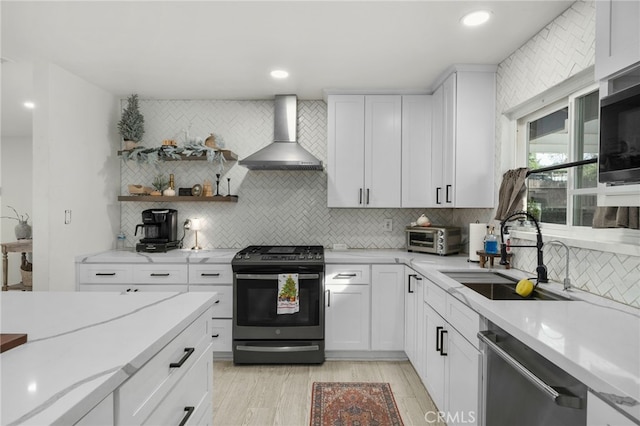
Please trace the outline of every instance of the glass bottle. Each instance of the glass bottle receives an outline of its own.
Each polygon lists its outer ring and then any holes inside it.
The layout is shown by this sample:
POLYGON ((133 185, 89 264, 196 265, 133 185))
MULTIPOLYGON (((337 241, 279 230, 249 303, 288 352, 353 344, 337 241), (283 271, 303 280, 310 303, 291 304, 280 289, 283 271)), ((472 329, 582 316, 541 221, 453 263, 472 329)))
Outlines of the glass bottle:
POLYGON ((489 233, 485 237, 485 243, 484 241, 485 249, 485 253, 490 254, 499 254, 498 245, 498 241, 497 237, 494 233, 494 226, 489 227, 489 233))

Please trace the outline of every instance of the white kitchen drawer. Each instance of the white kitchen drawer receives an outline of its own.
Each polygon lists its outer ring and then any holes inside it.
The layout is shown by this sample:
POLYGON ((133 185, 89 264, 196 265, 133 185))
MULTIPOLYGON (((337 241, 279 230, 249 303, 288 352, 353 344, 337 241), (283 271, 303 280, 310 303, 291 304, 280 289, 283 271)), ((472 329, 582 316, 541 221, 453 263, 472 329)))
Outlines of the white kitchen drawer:
POLYGON ((212 329, 213 351, 216 352, 232 352, 232 319, 212 319, 212 329))
POLYGON ((149 292, 147 291, 156 292, 187 292, 189 287, 185 284, 180 285, 172 284, 161 284, 157 285, 147 284, 79 284, 79 291, 112 292, 149 292))
MULTIPOLYGON (((210 348, 211 342, 211 310, 207 310, 160 351, 116 391, 116 405, 118 409, 118 424, 141 424, 156 408, 177 382, 181 380, 202 354, 208 349, 207 356, 211 360, 210 348), (171 367, 171 363, 182 363, 179 367, 171 367), (193 349, 190 356, 187 349, 193 349)), ((155 424, 168 424, 160 422, 155 424)))
POLYGON ((467 340, 475 347, 479 350, 479 340, 476 336, 480 329, 480 315, 474 311, 469 307, 451 295, 447 295, 447 307, 445 319, 467 340))
POLYGON ((173 388, 157 408, 143 424, 148 425, 176 425, 180 424, 189 425, 201 424, 198 420, 208 417, 211 423, 213 415, 211 409, 212 374, 213 376, 212 365, 211 345, 208 345, 192 367, 186 373, 182 379, 173 388), (186 422, 181 423, 187 415, 188 407, 193 410, 186 422))
POLYGON ((423 301, 429 304, 437 313, 443 317, 445 317, 447 298, 447 293, 440 287, 436 284, 427 279, 424 279, 423 301))
POLYGON ((116 284, 121 283, 129 283, 133 282, 133 265, 117 265, 81 264, 79 267, 79 283, 90 283, 105 284, 112 283, 116 284))
POLYGON ((233 310, 233 285, 189 285, 188 290, 190 292, 216 292, 218 296, 216 304, 214 305, 213 318, 231 318, 233 310))
POLYGON ((188 266, 189 278, 189 284, 233 284, 233 272, 230 264, 191 264, 188 266))
POLYGON ((370 269, 370 265, 336 265, 326 265, 325 276, 325 284, 370 284, 371 280, 370 269))
POLYGON ((188 268, 186 264, 184 265, 136 265, 133 269, 133 282, 137 284, 188 284, 188 268))

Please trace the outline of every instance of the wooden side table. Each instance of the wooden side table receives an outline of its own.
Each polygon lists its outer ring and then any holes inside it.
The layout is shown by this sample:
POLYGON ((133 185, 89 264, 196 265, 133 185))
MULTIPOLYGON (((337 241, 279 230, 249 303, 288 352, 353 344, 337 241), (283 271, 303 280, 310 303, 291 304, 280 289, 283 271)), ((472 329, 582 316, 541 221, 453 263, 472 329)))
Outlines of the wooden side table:
MULTIPOLYGON (((502 257, 500 253, 496 254, 488 254, 483 250, 479 250, 475 253, 479 256, 479 264, 481 268, 484 268, 487 260, 489 260, 489 268, 493 268, 494 264, 494 259, 502 257)), ((509 263, 505 265, 505 269, 510 269, 510 261, 513 253, 507 253, 507 260, 509 263)))
POLYGON ((2 291, 6 291, 10 289, 21 290, 31 290, 31 288, 23 285, 22 283, 9 286, 8 283, 8 253, 14 252, 18 252, 22 254, 22 264, 27 263, 26 253, 32 253, 32 239, 26 239, 24 240, 19 240, 15 242, 5 243, 0 243, 2 254, 2 264, 3 276, 2 291))

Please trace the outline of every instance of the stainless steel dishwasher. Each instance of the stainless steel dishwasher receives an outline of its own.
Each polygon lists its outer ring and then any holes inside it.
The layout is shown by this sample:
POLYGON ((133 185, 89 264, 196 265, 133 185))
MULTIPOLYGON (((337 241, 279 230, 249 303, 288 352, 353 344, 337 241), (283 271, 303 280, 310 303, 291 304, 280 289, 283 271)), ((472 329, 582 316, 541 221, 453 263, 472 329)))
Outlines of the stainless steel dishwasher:
POLYGON ((586 425, 586 415, 587 387, 576 379, 494 324, 488 323, 488 330, 477 333, 484 353, 483 364, 485 381, 484 398, 484 425, 489 426, 561 426, 586 425))

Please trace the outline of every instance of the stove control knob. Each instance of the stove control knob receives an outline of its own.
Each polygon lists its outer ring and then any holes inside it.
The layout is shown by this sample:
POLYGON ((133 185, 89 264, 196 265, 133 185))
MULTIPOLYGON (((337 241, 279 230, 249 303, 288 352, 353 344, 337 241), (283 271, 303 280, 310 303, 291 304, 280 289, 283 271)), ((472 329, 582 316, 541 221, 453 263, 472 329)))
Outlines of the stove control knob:
POLYGON ((248 252, 246 255, 245 253, 244 259, 250 259, 250 256, 248 252))
POLYGON ((321 254, 317 254, 316 257, 316 259, 322 259, 322 255, 321 254))
POLYGON ((241 255, 240 253, 235 256, 236 259, 241 259, 242 257, 242 253, 241 255))

